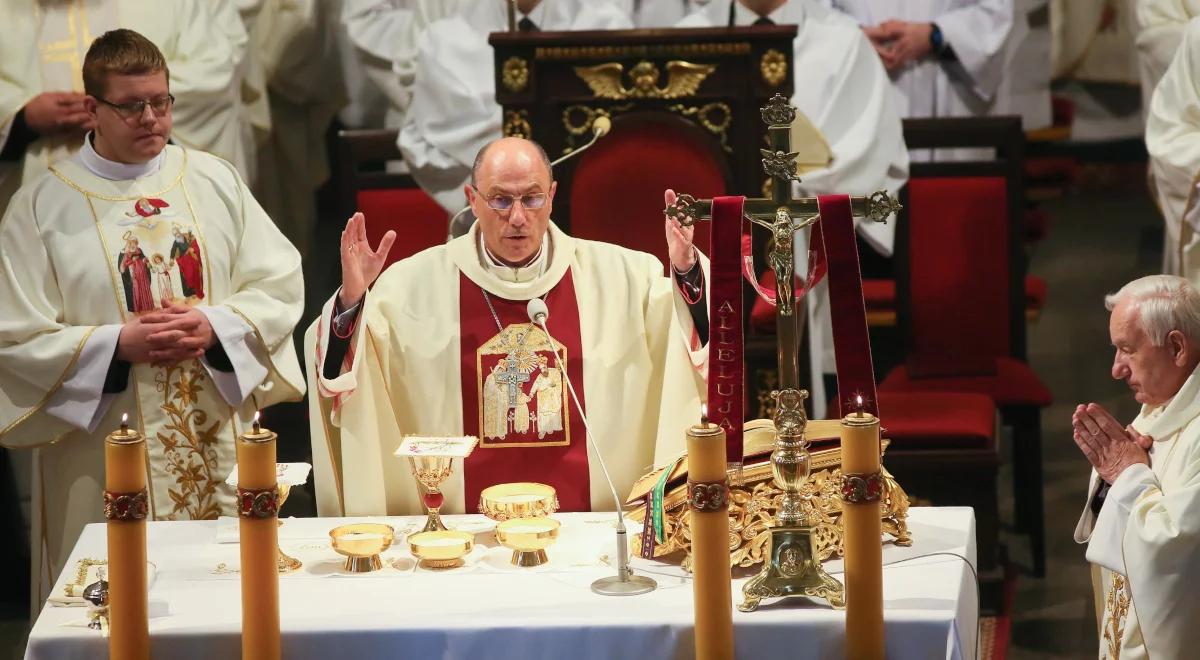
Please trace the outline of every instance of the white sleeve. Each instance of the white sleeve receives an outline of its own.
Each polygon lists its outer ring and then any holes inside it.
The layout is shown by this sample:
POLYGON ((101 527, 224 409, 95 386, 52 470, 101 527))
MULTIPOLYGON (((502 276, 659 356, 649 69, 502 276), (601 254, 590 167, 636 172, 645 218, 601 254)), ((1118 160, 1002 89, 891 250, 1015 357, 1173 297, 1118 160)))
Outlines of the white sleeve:
POLYGON ((122 325, 117 324, 98 326, 88 338, 73 369, 46 405, 45 412, 77 428, 92 432, 107 410, 115 394, 105 394, 103 390, 108 371, 117 347, 122 325))
POLYGON ((205 358, 201 360, 211 378, 226 402, 233 406, 240 406, 255 388, 265 380, 268 374, 268 370, 264 363, 257 357, 247 340, 255 339, 254 331, 240 316, 228 309, 220 306, 210 307, 197 307, 208 319, 216 336, 233 367, 233 372, 227 372, 216 369, 205 358))
POLYGON ((1125 469, 1111 486, 1095 523, 1086 551, 1086 557, 1088 561, 1102 566, 1122 575, 1127 575, 1123 550, 1123 541, 1131 510, 1138 497, 1148 488, 1159 485, 1154 473, 1148 465, 1136 464, 1125 469))

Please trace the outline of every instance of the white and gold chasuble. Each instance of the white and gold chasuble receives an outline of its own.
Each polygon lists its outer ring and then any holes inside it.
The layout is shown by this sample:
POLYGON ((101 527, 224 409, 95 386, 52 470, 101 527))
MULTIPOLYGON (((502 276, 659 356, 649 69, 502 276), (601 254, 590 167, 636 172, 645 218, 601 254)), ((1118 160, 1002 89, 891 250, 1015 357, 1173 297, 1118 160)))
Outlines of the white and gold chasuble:
MULTIPOLYGON (((1132 426, 1155 440, 1150 453, 1150 467, 1140 464, 1126 468, 1111 486, 1098 517, 1086 506, 1075 532, 1075 541, 1087 544, 1086 558, 1092 563, 1100 636, 1098 657, 1124 660, 1190 658, 1200 646, 1200 603, 1195 596, 1195 585, 1200 583, 1200 376, 1194 371, 1171 401, 1155 409, 1144 406, 1132 426)), ((1089 504, 1101 482, 1093 470, 1089 492, 1089 504)))
MULTIPOLYGON (((547 479, 576 459, 588 480, 581 495, 583 509, 612 510, 612 497, 598 466, 589 456, 582 426, 577 426, 563 373, 556 371, 548 339, 528 323, 524 301, 548 294, 549 330, 568 352, 563 357, 572 379, 618 492, 625 493, 651 466, 673 459, 684 449, 684 429, 698 418, 707 350, 688 351, 693 330, 688 308, 656 258, 607 244, 571 238, 551 224, 546 239, 551 247, 544 272, 523 283, 505 280, 483 264, 477 226, 464 236, 392 265, 382 274, 366 297, 341 375, 327 380, 320 372, 329 337, 333 299, 305 336, 310 382, 321 395, 309 397, 318 509, 321 515, 396 515, 422 512, 419 494, 408 464, 392 455, 403 435, 459 435, 478 427, 482 442, 469 460, 488 455, 496 475, 522 462, 544 461, 547 479), (571 350, 571 331, 562 323, 573 313, 577 315, 579 352, 571 350), (489 295, 497 320, 486 306, 483 290, 489 295), (573 295, 561 293, 569 282, 573 295)), ((445 512, 473 511, 477 502, 465 495, 478 490, 459 461, 443 488, 445 512)))
POLYGON ((102 521, 101 496, 104 469, 103 436, 117 427, 124 412, 147 439, 149 497, 155 520, 211 519, 234 512, 234 491, 223 482, 235 463, 235 438, 257 409, 302 396, 303 386, 290 334, 302 311, 303 295, 299 255, 262 211, 230 163, 207 154, 167 146, 158 171, 134 180, 110 181, 90 173, 78 156, 61 162, 39 180, 17 192, 0 225, 0 304, 6 309, 0 325, 0 441, 7 447, 37 447, 39 456, 34 495, 35 556, 44 543, 46 553, 40 570, 56 575, 84 523, 102 521), (47 405, 72 374, 88 339, 99 327, 124 324, 139 315, 178 303, 222 307, 239 316, 254 333, 244 343, 269 374, 236 409, 225 401, 199 359, 162 367, 132 364, 127 389, 115 395, 90 434, 46 412, 47 405))

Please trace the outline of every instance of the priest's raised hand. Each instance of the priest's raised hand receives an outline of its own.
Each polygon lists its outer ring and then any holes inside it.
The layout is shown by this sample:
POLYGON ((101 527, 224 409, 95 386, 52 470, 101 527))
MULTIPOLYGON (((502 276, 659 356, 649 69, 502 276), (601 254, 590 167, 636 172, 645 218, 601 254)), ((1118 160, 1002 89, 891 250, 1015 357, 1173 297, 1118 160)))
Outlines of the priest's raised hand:
POLYGON ((360 211, 351 217, 341 235, 340 254, 342 273, 342 286, 339 292, 339 302, 343 310, 355 305, 362 299, 367 289, 375 280, 381 272, 387 256, 396 238, 396 232, 390 230, 382 237, 377 250, 372 250, 366 235, 365 216, 360 211))
MULTIPOLYGON (((686 227, 682 226, 675 218, 665 217, 665 230, 670 260, 677 272, 685 273, 691 270, 697 261, 694 245, 694 225, 686 227)), ((678 195, 671 189, 666 189, 664 193, 665 206, 669 207, 675 203, 678 195)))

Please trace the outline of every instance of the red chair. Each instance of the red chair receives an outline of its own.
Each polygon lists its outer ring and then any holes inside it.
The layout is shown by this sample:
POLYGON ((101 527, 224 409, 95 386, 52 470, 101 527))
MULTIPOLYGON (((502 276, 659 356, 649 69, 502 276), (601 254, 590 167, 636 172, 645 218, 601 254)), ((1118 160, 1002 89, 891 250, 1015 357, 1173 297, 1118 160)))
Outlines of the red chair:
MULTIPOLYGON (((663 190, 669 188, 705 199, 722 195, 732 188, 732 180, 723 154, 712 136, 691 122, 671 114, 644 112, 618 116, 613 121, 612 131, 579 157, 573 168, 569 196, 569 233, 578 238, 600 240, 656 255, 665 266, 669 262, 663 228, 663 190)), ((703 223, 697 226, 695 245, 706 252, 709 246, 708 224, 703 223)))
POLYGON ((386 163, 403 159, 396 144, 397 131, 393 129, 370 129, 366 130, 343 130, 338 132, 338 159, 339 205, 342 215, 342 222, 356 211, 362 211, 366 217, 368 238, 374 247, 388 230, 395 230, 398 236, 388 256, 385 266, 433 246, 447 242, 449 214, 417 186, 411 176, 386 171, 386 163))
POLYGON ((944 121, 905 129, 910 149, 955 146, 998 146, 995 162, 913 163, 902 216, 897 225, 898 320, 907 354, 906 363, 893 369, 880 384, 880 392, 970 392, 992 396, 1005 423, 1013 429, 1014 486, 1017 527, 1030 533, 1035 575, 1045 574, 1045 546, 1041 459, 1040 410, 1052 402, 1052 395, 1025 361, 1025 345, 1022 158, 1024 142, 1018 118, 974 118, 963 124, 963 134, 947 131, 944 121))

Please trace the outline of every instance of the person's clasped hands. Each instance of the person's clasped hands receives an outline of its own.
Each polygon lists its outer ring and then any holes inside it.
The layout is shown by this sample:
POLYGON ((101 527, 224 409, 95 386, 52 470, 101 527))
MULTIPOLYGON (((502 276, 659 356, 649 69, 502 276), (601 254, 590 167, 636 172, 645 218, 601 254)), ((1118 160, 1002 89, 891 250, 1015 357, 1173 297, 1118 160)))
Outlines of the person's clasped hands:
POLYGON ((1138 432, 1131 426, 1122 426, 1105 408, 1095 403, 1077 406, 1072 416, 1073 439, 1102 479, 1111 485, 1126 467, 1140 463, 1149 465, 1148 451, 1153 443, 1153 438, 1138 432))

